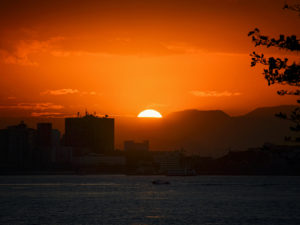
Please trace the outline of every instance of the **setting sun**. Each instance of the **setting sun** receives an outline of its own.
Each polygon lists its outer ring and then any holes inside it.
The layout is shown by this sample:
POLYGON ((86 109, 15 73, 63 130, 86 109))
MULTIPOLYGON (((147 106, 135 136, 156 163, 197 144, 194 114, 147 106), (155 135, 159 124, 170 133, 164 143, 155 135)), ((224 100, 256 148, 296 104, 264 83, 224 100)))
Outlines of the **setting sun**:
POLYGON ((145 110, 139 113, 138 116, 139 117, 145 117, 150 118, 148 117, 153 118, 162 118, 162 115, 157 111, 152 109, 148 109, 146 110, 145 110))

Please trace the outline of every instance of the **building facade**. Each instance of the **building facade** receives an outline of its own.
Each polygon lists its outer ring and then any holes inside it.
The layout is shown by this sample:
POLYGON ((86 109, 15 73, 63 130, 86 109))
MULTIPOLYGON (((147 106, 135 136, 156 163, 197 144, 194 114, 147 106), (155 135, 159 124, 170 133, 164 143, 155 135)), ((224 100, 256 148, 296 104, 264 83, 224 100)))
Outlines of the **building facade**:
POLYGON ((73 147, 75 151, 72 153, 76 156, 84 154, 81 150, 83 149, 89 153, 102 154, 112 152, 114 149, 114 119, 106 117, 99 117, 92 115, 87 114, 83 117, 65 118, 65 146, 73 147))

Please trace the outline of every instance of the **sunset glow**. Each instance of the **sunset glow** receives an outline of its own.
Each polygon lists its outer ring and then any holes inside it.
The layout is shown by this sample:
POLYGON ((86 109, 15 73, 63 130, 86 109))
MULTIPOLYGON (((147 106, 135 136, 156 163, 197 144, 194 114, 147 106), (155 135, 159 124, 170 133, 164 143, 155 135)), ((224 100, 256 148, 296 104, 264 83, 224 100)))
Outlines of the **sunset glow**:
POLYGON ((278 222, 289 225, 300 224, 300 57, 300 0, 0 0, 0 190, 2 210, 0 224, 130 224, 212 224, 272 225, 278 222))
POLYGON ((162 118, 162 115, 157 111, 152 109, 149 109, 145 110, 139 113, 138 117, 142 117, 153 118, 162 118))
POLYGON ((203 110, 218 109, 223 110, 231 115, 246 113, 257 107, 287 104, 294 104, 293 95, 283 98, 276 94, 277 86, 268 87, 259 67, 251 69, 249 54, 255 49, 247 33, 255 27, 260 27, 265 35, 276 36, 282 33, 298 35, 300 23, 297 14, 282 10, 283 0, 269 1, 232 1, 228 0, 174 1, 139 1, 135 0, 123 1, 53 1, 49 2, 28 0, 30 1, 7 1, 1 8, 0 42, 1 94, 0 116, 50 116, 61 117, 73 115, 79 111, 83 112, 86 108, 97 113, 134 116, 140 108, 154 107, 165 115, 175 111, 194 108, 203 110), (270 21, 277 26, 269 26, 270 21))

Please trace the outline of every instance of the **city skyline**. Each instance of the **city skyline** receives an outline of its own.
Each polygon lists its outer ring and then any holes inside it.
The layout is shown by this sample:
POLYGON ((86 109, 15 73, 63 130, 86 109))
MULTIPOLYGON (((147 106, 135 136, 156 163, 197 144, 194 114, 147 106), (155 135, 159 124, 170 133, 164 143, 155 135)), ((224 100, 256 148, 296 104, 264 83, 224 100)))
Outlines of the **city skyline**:
MULTIPOLYGON (((252 147, 245 150, 228 150, 217 156, 201 155, 201 152, 190 152, 183 148, 167 151, 150 148, 150 141, 145 139, 140 142, 130 139, 124 140, 122 149, 114 149, 114 119, 107 117, 98 117, 87 113, 81 117, 65 118, 66 131, 63 135, 48 122, 40 122, 36 124, 36 128, 31 128, 23 121, 16 125, 11 125, 4 129, 0 129, 0 147, 1 151, 0 164, 0 175, 11 174, 71 174, 111 174, 144 175, 186 176, 207 175, 299 175, 299 145, 292 145, 269 143, 265 143, 258 147, 252 147)), ((228 126, 228 118, 216 110, 213 115, 201 112, 203 120, 210 118, 217 121, 220 130, 224 129, 224 122, 220 121, 220 116, 226 119, 225 125, 228 126)), ((193 131, 195 127, 190 126, 189 122, 200 123, 192 116, 181 127, 175 124, 180 130, 184 129, 193 139, 193 131)), ((170 137, 177 133, 169 132, 159 127, 170 137)), ((168 182, 152 181, 153 184, 171 184, 168 182)), ((152 131, 147 130, 147 137, 151 138, 152 131)), ((215 140, 221 141, 214 132, 215 140)), ((187 112, 191 115, 198 112, 187 112)), ((255 122, 252 115, 251 123, 255 122)), ((181 139, 178 135, 176 141, 181 139)), ((201 150, 201 144, 197 147, 201 150)), ((206 126, 202 120, 202 125, 206 126)))
MULTIPOLYGON (((225 154, 229 149, 238 150, 245 150, 250 147, 260 146, 267 142, 275 144, 292 144, 284 138, 296 135, 290 129, 291 123, 274 116, 277 112, 288 113, 295 108, 295 104, 286 106, 268 107, 258 108, 241 116, 231 116, 220 110, 211 110, 207 111, 195 110, 187 110, 175 112, 168 114, 161 118, 118 117, 114 117, 107 115, 99 116, 86 112, 86 114, 78 114, 68 118, 44 117, 7 117, 0 121, 0 129, 3 129, 10 125, 17 124, 23 119, 30 129, 35 128, 37 123, 51 123, 53 128, 59 130, 63 136, 65 133, 65 120, 69 120, 79 121, 83 118, 96 118, 114 120, 114 141, 115 149, 123 150, 123 142, 129 140, 140 141, 149 140, 151 144, 149 149, 157 151, 171 151, 177 149, 184 149, 186 153, 207 156, 219 156, 225 154)), ((98 127, 97 123, 87 119, 86 124, 82 127, 83 124, 76 128, 77 138, 91 133, 86 130, 89 122, 91 127, 98 127)), ((90 139, 91 143, 86 146, 97 143, 97 140, 101 146, 101 137, 103 130, 99 129, 99 140, 90 139)), ((109 128, 106 133, 110 133, 109 128)))

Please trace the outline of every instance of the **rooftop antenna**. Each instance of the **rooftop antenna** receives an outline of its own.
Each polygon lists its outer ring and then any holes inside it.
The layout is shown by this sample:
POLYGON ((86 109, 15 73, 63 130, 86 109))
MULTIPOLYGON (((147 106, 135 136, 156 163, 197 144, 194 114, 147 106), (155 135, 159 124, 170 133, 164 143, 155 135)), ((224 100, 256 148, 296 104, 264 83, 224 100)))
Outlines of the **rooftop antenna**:
POLYGON ((85 115, 88 116, 89 115, 87 109, 85 109, 85 115))
POLYGON ((284 5, 283 9, 287 9, 289 7, 287 1, 288 0, 285 0, 284 3, 284 5))

